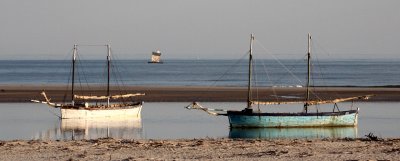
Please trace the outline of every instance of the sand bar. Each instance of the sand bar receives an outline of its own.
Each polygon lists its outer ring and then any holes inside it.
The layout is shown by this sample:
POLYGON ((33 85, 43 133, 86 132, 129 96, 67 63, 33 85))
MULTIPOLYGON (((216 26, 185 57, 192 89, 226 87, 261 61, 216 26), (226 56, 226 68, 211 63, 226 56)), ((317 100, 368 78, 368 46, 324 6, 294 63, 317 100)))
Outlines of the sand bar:
POLYGON ((98 139, 94 140, 66 141, 0 141, 0 160, 150 160, 254 160, 357 160, 398 160, 400 156, 400 139, 386 139, 378 141, 373 141, 366 139, 311 139, 313 140, 300 139, 251 140, 213 139, 159 140, 127 140, 105 139, 98 139))
MULTIPOLYGON (((245 101, 247 97, 247 92, 245 87, 208 87, 186 86, 170 86, 166 87, 162 86, 129 86, 122 88, 124 92, 132 93, 143 92, 147 95, 138 97, 135 99, 147 102, 189 102, 193 101, 212 102, 238 102, 245 101)), ((70 99, 71 95, 66 86, 62 85, 0 85, 0 102, 28 102, 32 99, 38 99, 43 100, 42 96, 39 93, 43 90, 45 90, 48 96, 54 101, 63 101, 65 97, 68 102, 70 99)), ((400 88, 380 87, 315 87, 315 93, 321 98, 326 99, 364 95, 371 94, 376 95, 367 101, 400 101, 400 88)), ((299 100, 304 97, 305 89, 303 88, 288 88, 278 87, 274 88, 268 87, 264 87, 253 91, 253 97, 257 96, 263 100, 299 100)), ((105 95, 105 87, 94 86, 89 89, 83 89, 83 94, 92 95, 105 95)), ((120 94, 120 90, 116 87, 111 87, 111 94, 120 94)))

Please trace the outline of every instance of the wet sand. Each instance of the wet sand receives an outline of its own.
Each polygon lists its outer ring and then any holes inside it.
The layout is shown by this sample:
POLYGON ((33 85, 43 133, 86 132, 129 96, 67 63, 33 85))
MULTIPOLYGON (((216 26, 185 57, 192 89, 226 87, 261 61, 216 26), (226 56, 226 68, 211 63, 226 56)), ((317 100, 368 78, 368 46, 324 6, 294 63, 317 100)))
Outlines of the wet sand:
MULTIPOLYGON (((147 94, 144 96, 136 97, 135 99, 147 102, 189 102, 193 101, 212 102, 237 102, 246 101, 247 97, 247 89, 243 87, 209 87, 177 86, 168 87, 158 86, 129 86, 122 88, 122 91, 130 93, 142 92, 147 94)), ((48 96, 55 102, 64 100, 69 101, 71 96, 70 91, 68 91, 66 86, 62 85, 0 85, 0 102, 28 102, 32 99, 38 99, 43 100, 43 97, 39 93, 43 90, 45 90, 48 96)), ((326 99, 374 94, 375 96, 365 101, 400 101, 400 87, 395 88, 387 87, 314 87, 315 91, 319 98, 326 99)), ((257 97, 266 100, 275 100, 279 99, 280 101, 291 100, 300 100, 304 97, 305 89, 303 88, 286 88, 278 87, 274 88, 268 87, 264 87, 253 91, 253 97, 257 97)), ((84 89, 82 94, 93 95, 105 95, 105 88, 103 87, 94 86, 90 89, 84 89)), ((111 94, 120 94, 119 89, 115 87, 111 87, 111 94)))
POLYGON ((400 156, 400 139, 386 139, 378 141, 371 141, 367 139, 317 139, 309 140, 303 139, 255 140, 209 139, 175 140, 126 140, 104 139, 97 139, 95 140, 67 141, 14 141, 0 142, 0 160, 314 160, 398 160, 400 156))

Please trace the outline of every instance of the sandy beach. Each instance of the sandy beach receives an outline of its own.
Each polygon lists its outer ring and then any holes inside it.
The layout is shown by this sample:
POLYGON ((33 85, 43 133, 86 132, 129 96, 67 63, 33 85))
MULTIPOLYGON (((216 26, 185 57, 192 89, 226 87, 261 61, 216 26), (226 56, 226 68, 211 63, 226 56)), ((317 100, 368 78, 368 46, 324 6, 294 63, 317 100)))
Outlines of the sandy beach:
MULTIPOLYGON (((135 93, 139 92, 146 93, 146 95, 138 97, 136 99, 147 102, 189 102, 193 101, 214 102, 238 102, 245 101, 247 97, 247 88, 243 87, 207 87, 185 86, 170 86, 166 87, 162 86, 129 86, 122 88, 124 92, 131 93, 135 93)), ((44 90, 53 101, 63 101, 65 97, 67 102, 70 98, 70 94, 66 86, 62 85, 0 85, 0 102, 28 102, 32 99, 38 99, 42 100, 43 98, 39 93, 44 90)), ((365 101, 400 101, 400 88, 382 87, 314 87, 314 92, 321 98, 328 99, 344 97, 348 97, 372 94, 376 95, 365 101)), ((268 87, 255 89, 252 95, 265 100, 274 100, 278 99, 282 101, 287 100, 299 100, 304 96, 305 90, 304 88, 288 88, 278 87, 274 88, 268 87)), ((95 95, 105 95, 105 88, 103 87, 94 86, 90 89, 84 89, 83 93, 95 95)), ((111 93, 119 94, 120 90, 116 87, 111 87, 111 93)))
POLYGON ((373 141, 366 139, 315 139, 311 140, 303 139, 297 139, 291 140, 287 139, 271 140, 245 140, 241 139, 237 140, 227 139, 200 139, 178 140, 126 140, 104 139, 73 141, 14 141, 0 142, 0 160, 125 160, 211 160, 398 160, 400 156, 400 139, 386 139, 377 141, 373 141))

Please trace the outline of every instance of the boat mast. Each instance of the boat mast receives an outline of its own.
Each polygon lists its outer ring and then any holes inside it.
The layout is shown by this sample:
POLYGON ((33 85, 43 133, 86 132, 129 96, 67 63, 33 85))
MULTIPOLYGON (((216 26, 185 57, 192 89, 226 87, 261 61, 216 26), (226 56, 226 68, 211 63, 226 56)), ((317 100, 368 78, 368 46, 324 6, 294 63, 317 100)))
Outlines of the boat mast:
POLYGON ((75 65, 77 50, 77 44, 74 44, 73 52, 72 65, 72 85, 71 96, 72 106, 74 106, 74 88, 75 72, 75 65))
POLYGON ((251 34, 250 46, 249 57, 249 63, 248 80, 248 90, 247 105, 247 109, 251 109, 251 83, 252 67, 252 55, 254 36, 255 35, 251 34))
POLYGON ((306 99, 306 103, 304 105, 304 112, 308 113, 308 108, 309 104, 308 103, 310 99, 310 89, 309 91, 310 86, 310 82, 311 72, 310 73, 311 67, 311 36, 312 35, 308 34, 308 46, 307 59, 308 63, 307 70, 308 71, 307 74, 308 74, 307 77, 306 99))
POLYGON ((108 74, 107 83, 107 107, 109 107, 110 103, 110 92, 109 87, 110 89, 109 85, 110 87, 110 67, 111 55, 111 51, 110 46, 108 43, 107 46, 108 51, 107 58, 107 70, 108 68, 107 76, 108 74))

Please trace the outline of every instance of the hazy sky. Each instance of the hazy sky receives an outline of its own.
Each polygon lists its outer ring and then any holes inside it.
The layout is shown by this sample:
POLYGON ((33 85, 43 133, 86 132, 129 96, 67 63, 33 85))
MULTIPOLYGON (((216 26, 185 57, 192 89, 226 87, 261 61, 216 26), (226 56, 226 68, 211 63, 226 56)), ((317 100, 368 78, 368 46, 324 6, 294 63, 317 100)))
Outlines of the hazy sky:
MULTIPOLYGON (((307 39, 307 33, 312 33, 314 41, 324 51, 320 57, 335 58, 380 58, 391 59, 400 57, 400 0, 242 0, 90 0, 0 0, 0 59, 64 59, 69 56, 74 44, 111 44, 113 51, 121 59, 149 59, 152 51, 158 49, 162 51, 164 59, 212 59, 239 58, 248 50, 250 33, 254 33, 257 40, 256 50, 262 53, 265 47, 272 54, 282 57, 289 57, 300 58, 306 53, 307 39)), ((103 55, 88 52, 87 57, 101 59, 103 55)), ((264 53, 264 58, 271 57, 264 53)))

